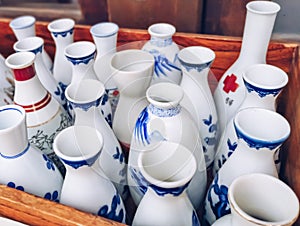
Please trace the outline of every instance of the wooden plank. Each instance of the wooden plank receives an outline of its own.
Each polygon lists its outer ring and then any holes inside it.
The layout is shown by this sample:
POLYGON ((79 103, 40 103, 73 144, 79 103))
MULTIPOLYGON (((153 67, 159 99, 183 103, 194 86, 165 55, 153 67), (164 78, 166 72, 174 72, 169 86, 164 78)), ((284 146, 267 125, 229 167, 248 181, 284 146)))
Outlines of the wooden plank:
POLYGON ((178 31, 187 32, 194 32, 196 33, 201 31, 202 19, 203 0, 154 0, 145 0, 141 1, 133 0, 107 0, 109 20, 118 23, 122 27, 128 28, 132 28, 147 29, 151 24, 161 22, 165 22, 173 24, 177 29, 178 31))
MULTIPOLYGON (((300 198, 300 182, 299 178, 300 172, 300 153, 298 149, 300 141, 300 104, 299 92, 300 88, 299 67, 299 44, 273 40, 270 44, 267 57, 267 62, 281 68, 289 74, 289 82, 279 97, 278 102, 278 111, 287 118, 290 123, 292 130, 290 137, 284 144, 282 148, 282 159, 283 157, 282 170, 280 176, 296 193, 300 198)), ((0 187, 0 215, 5 214, 7 216, 17 220, 28 220, 38 223, 39 221, 45 223, 51 222, 55 223, 57 219, 61 220, 61 225, 66 222, 69 223, 69 219, 75 210, 39 198, 33 197, 27 194, 20 194, 5 187, 0 187), (62 214, 57 218, 48 213, 49 207, 50 210, 58 208, 58 213, 54 212, 55 214, 62 214), (27 209, 26 205, 30 205, 32 209, 27 209), (21 202, 21 207, 15 204, 21 202), (36 208, 41 209, 36 214, 36 208), (1 198, 3 196, 7 198, 1 198)), ((208 47, 212 49, 216 52, 216 59, 212 66, 213 73, 219 78, 224 72, 235 60, 238 56, 241 45, 241 38, 237 38, 224 36, 205 35, 179 32, 174 35, 174 40, 182 47, 194 45, 200 45, 208 47)), ((134 43, 141 43, 149 40, 149 35, 146 30, 128 29, 121 28, 118 37, 118 48, 123 48, 134 43)), ((0 19, 0 51, 5 57, 14 52, 12 48, 13 44, 16 40, 11 30, 8 25, 10 19, 0 19)), ((55 47, 49 31, 47 31, 47 22, 37 22, 36 27, 37 35, 45 39, 45 47, 50 56, 54 57, 55 47)), ((89 31, 90 26, 76 25, 75 32, 75 41, 84 40, 92 41, 92 37, 89 31)), ((94 216, 86 215, 86 213, 78 213, 82 219, 94 220, 94 216)), ((299 221, 294 225, 300 225, 299 221)))
POLYGON ((101 217, 86 213, 70 207, 61 204, 28 194, 22 191, 7 187, 3 185, 0 185, 0 214, 5 217, 27 224, 34 225, 47 225, 51 226, 60 225, 72 226, 79 225, 88 225, 119 226, 124 225, 101 217))
POLYGON ((252 0, 236 1, 238 0, 229 0, 225 1, 219 0, 207 0, 204 9, 205 14, 202 32, 206 34, 228 35, 242 37, 244 25, 245 21, 246 9, 246 4, 252 0))
POLYGON ((107 4, 107 0, 78 0, 78 2, 80 6, 82 14, 82 18, 79 22, 79 23, 92 25, 97 23, 100 22, 107 21, 108 19, 107 4))

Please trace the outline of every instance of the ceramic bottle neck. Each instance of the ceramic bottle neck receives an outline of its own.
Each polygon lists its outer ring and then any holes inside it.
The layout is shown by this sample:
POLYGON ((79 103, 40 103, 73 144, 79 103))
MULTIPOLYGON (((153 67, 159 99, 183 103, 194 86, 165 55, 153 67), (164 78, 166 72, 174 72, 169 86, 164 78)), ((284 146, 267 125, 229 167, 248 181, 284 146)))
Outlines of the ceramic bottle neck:
POLYGON ((98 99, 98 100, 91 102, 82 104, 72 103, 71 103, 73 107, 75 114, 75 125, 88 125, 92 127, 95 127, 96 122, 100 122, 100 120, 103 121, 99 118, 101 117, 100 112, 100 105, 101 99, 98 99))
POLYGON ((163 37, 163 38, 155 36, 156 35, 151 35, 150 41, 150 45, 151 44, 157 47, 166 47, 172 45, 173 41, 172 36, 163 37))
POLYGON ((64 46, 73 42, 74 32, 74 28, 72 28, 70 29, 65 31, 57 32, 51 32, 51 35, 54 41, 57 46, 57 47, 64 46))
POLYGON ((154 115, 158 117, 172 117, 178 115, 181 111, 181 106, 179 104, 175 106, 164 107, 156 106, 152 104, 151 103, 148 107, 148 110, 154 115))
POLYGON ((245 98, 242 104, 239 109, 244 109, 248 107, 260 107, 271 110, 275 111, 275 99, 276 97, 272 95, 267 95, 263 97, 258 93, 254 91, 252 92, 250 92, 246 90, 246 93, 245 98))
POLYGON ((116 52, 116 47, 117 35, 113 35, 113 36, 104 37, 102 38, 98 37, 94 37, 94 41, 97 49, 97 58, 101 57, 110 56, 116 52))
POLYGON ((240 54, 238 60, 246 60, 251 63, 256 63, 254 62, 262 63, 266 63, 266 55, 273 28, 274 23, 276 14, 271 15, 269 14, 258 14, 254 12, 247 11, 247 13, 244 30, 242 44, 240 54))
POLYGON ((34 67, 33 63, 32 65, 29 66, 24 68, 18 69, 13 69, 13 72, 15 80, 20 81, 26 81, 34 77, 36 73, 34 67))

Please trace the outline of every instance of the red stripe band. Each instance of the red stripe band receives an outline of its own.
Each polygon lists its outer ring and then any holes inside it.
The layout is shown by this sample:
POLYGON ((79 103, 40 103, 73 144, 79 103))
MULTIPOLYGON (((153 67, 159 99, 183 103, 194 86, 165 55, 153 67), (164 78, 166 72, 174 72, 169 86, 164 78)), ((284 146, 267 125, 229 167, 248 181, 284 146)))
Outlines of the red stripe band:
POLYGON ((18 81, 25 81, 30 79, 35 76, 35 70, 33 66, 33 65, 30 66, 25 68, 19 69, 13 69, 14 78, 18 81))
POLYGON ((51 96, 48 92, 45 97, 40 101, 34 104, 30 105, 21 105, 17 103, 14 104, 21 106, 22 107, 23 107, 26 112, 31 112, 36 111, 45 107, 51 100, 51 96))

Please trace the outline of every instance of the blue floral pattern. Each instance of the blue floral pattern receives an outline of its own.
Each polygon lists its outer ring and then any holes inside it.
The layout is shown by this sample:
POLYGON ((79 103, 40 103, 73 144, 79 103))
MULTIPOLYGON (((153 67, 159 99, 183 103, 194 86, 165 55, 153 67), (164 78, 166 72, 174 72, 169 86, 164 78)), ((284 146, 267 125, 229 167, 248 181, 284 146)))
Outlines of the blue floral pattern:
POLYGON ((120 222, 122 223, 124 220, 125 213, 124 209, 121 208, 119 212, 120 213, 117 213, 117 209, 121 204, 121 200, 120 196, 116 194, 115 196, 114 194, 111 205, 110 210, 108 205, 105 205, 100 208, 98 212, 98 215, 115 221, 120 222))
POLYGON ((246 88, 249 93, 254 92, 256 93, 262 98, 268 95, 273 95, 274 97, 278 95, 282 89, 283 88, 273 89, 266 89, 260 88, 249 83, 244 79, 244 81, 243 79, 246 88))
POLYGON ((146 107, 140 114, 136 122, 135 128, 134 131, 134 136, 136 140, 145 145, 148 144, 150 144, 150 136, 148 133, 147 125, 150 119, 149 117, 148 108, 146 107))
POLYGON ((217 219, 218 219, 223 216, 231 213, 228 198, 228 187, 225 185, 219 185, 218 182, 218 175, 217 173, 213 181, 213 182, 210 187, 207 194, 207 199, 214 214, 216 218, 217 219), (212 194, 214 194, 214 196, 217 196, 217 200, 213 200, 212 194))
POLYGON ((213 123, 213 118, 211 114, 210 114, 207 119, 204 119, 202 120, 205 126, 207 126, 207 131, 208 131, 210 135, 206 137, 204 137, 204 142, 203 148, 205 156, 205 160, 206 162, 210 162, 211 161, 209 155, 205 154, 207 153, 207 148, 208 146, 212 146, 214 147, 217 143, 217 132, 218 128, 216 123, 213 123))
POLYGON ((42 154, 43 158, 46 162, 46 167, 50 170, 56 171, 55 170, 55 166, 53 162, 46 156, 48 155, 42 154))
POLYGON ((171 45, 172 45, 173 42, 172 37, 171 37, 164 39, 159 38, 155 37, 152 36, 150 39, 150 43, 155 46, 160 47, 165 47, 171 45))
POLYGON ((171 195, 175 196, 179 196, 187 187, 189 183, 188 183, 184 185, 179 187, 170 188, 166 188, 160 187, 156 185, 152 184, 149 184, 149 187, 153 189, 157 195, 162 196, 164 196, 168 194, 171 195))
POLYGON ((69 117, 72 118, 72 116, 70 114, 67 101, 66 102, 65 91, 66 88, 68 86, 66 85, 61 82, 59 82, 57 88, 57 89, 54 93, 55 95, 59 97, 62 103, 65 103, 62 106, 64 110, 68 113, 69 117))
POLYGON ((125 158, 124 159, 124 155, 122 151, 122 150, 119 149, 119 147, 116 147, 116 152, 117 153, 113 154, 113 158, 117 160, 119 160, 120 163, 123 163, 125 158))
POLYGON ((167 76, 167 71, 171 72, 171 71, 175 70, 177 71, 181 71, 181 69, 173 63, 169 61, 165 55, 160 53, 158 50, 154 49, 153 49, 149 51, 154 57, 155 61, 154 70, 155 73, 154 74, 158 77, 163 76, 167 76))
POLYGON ((61 32, 51 32, 54 36, 55 37, 57 38, 59 35, 63 37, 65 37, 69 34, 72 35, 74 30, 74 28, 71 29, 67 31, 61 32))
POLYGON ((44 196, 44 198, 52 201, 59 202, 59 195, 58 191, 54 191, 53 193, 49 192, 47 192, 44 196))
MULTIPOLYGON (((104 106, 108 104, 110 105, 109 98, 107 91, 106 91, 101 98, 101 106, 104 106)), ((110 113, 106 115, 105 114, 105 113, 102 109, 101 112, 107 122, 112 129, 112 114, 110 113)))
POLYGON ((94 59, 96 54, 96 51, 94 51, 94 52, 87 56, 79 58, 77 58, 66 56, 67 60, 71 62, 74 65, 78 65, 82 63, 87 65, 90 61, 94 59))
POLYGON ((276 151, 276 150, 282 143, 286 138, 281 139, 277 140, 266 141, 262 140, 255 139, 251 137, 248 136, 237 128, 235 124, 234 125, 235 129, 238 139, 242 139, 247 143, 250 148, 254 148, 258 150, 262 148, 267 148, 271 150, 276 151))
POLYGON ((150 121, 149 110, 152 114, 154 110, 158 115, 156 116, 166 117, 171 117, 175 115, 176 114, 178 114, 181 108, 179 107, 174 107, 174 109, 168 109, 163 113, 163 109, 156 108, 156 107, 150 104, 150 105, 145 108, 140 114, 136 122, 134 130, 134 137, 137 142, 145 146, 150 144, 150 143, 162 141, 167 139, 157 130, 154 130, 150 132, 148 129, 148 125, 150 121), (154 108, 158 109, 158 113, 155 109, 154 108), (164 115, 162 116, 160 115, 162 114, 164 115))
POLYGON ((221 159, 218 159, 218 164, 219 170, 222 166, 232 154, 236 149, 238 145, 238 143, 236 142, 232 142, 229 138, 227 141, 228 150, 227 155, 226 157, 223 153, 221 156, 221 159))
POLYGON ((6 185, 9 187, 14 188, 21 191, 25 191, 24 187, 19 185, 18 187, 14 182, 10 182, 6 185))
POLYGON ((147 182, 141 173, 134 168, 130 166, 129 168, 130 174, 131 176, 138 186, 135 186, 134 189, 140 194, 144 195, 146 192, 148 187, 148 183, 147 182))

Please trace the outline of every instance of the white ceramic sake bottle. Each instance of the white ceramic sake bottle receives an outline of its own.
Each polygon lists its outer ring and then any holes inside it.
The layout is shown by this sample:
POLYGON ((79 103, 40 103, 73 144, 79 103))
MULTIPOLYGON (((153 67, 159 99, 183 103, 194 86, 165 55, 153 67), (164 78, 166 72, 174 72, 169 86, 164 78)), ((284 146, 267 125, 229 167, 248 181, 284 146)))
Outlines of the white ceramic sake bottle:
POLYGON ((225 215, 230 213, 230 208, 228 200, 228 189, 234 179, 242 175, 253 173, 262 173, 277 177, 278 177, 278 174, 274 160, 274 153, 289 136, 291 129, 288 121, 282 116, 280 114, 273 111, 261 108, 246 108, 237 113, 234 119, 234 124, 238 139, 238 146, 234 152, 217 173, 208 189, 205 201, 205 211, 204 218, 210 225, 216 220, 225 215))
POLYGON ((152 84, 162 82, 169 82, 179 84, 181 80, 182 75, 181 74, 180 64, 178 60, 177 56, 179 49, 178 45, 174 42, 172 38, 176 31, 176 29, 173 25, 166 23, 157 23, 152 25, 148 28, 148 32, 150 35, 150 40, 146 42, 142 48, 142 50, 146 51, 150 53, 154 56, 155 60, 155 64, 153 76, 152 80, 152 84))
POLYGON ((125 157, 121 147, 112 129, 105 120, 104 116, 100 113, 100 108, 105 91, 105 87, 100 81, 91 79, 83 79, 80 83, 74 84, 71 83, 66 89, 65 93, 68 101, 75 113, 75 120, 74 125, 80 125, 89 126, 97 129, 102 135, 104 140, 103 149, 98 161, 96 161, 96 164, 114 184, 124 201, 127 198, 128 192, 126 170, 127 172, 127 166, 125 162, 125 157))
POLYGON ((295 222, 299 215, 299 201, 295 193, 288 185, 276 178, 265 174, 253 174, 243 175, 234 180, 230 186, 228 192, 228 198, 231 209, 231 214, 226 215, 215 222, 212 226, 267 226, 272 225, 277 226, 282 225, 291 226, 295 222))
POLYGON ((62 188, 60 203, 71 206, 80 210, 88 212, 120 222, 125 223, 126 215, 126 211, 122 199, 111 181, 98 169, 96 170, 93 165, 101 153, 103 145, 103 138, 101 134, 97 129, 87 126, 70 126, 62 131, 56 136, 53 144, 55 152, 66 166, 66 173, 62 188))
POLYGON ((251 1, 246 6, 247 11, 241 48, 238 58, 226 71, 222 76, 214 93, 214 98, 216 105, 219 119, 220 131, 222 132, 225 128, 227 123, 235 114, 245 97, 245 88, 242 79, 242 72, 250 65, 262 63, 266 63, 266 56, 270 39, 277 14, 281 7, 277 3, 270 1, 251 1))
MULTIPOLYGON (((243 81, 246 88, 246 93, 245 98, 238 110, 238 111, 246 108, 253 107, 258 107, 274 111, 276 111, 276 100, 283 88, 287 85, 288 81, 288 75, 281 69, 275 66, 267 64, 255 64, 244 70, 243 76, 243 81)), ((234 127, 233 119, 230 119, 221 137, 214 162, 213 170, 214 174, 218 171, 235 150, 237 146, 238 140, 234 127)), ((276 165, 279 165, 277 155, 276 160, 276 165)), ((278 171, 279 173, 279 166, 278 171)))
MULTIPOLYGON (((13 31, 18 41, 28 37, 32 37, 36 36, 35 24, 36 20, 34 16, 30 15, 24 15, 15 18, 10 21, 9 25, 10 27, 13 31)), ((44 50, 42 53, 42 58, 45 64, 46 68, 50 71, 54 70, 53 69, 53 64, 52 60, 46 51, 44 50)))
MULTIPOLYGON (((144 151, 151 150, 159 143, 163 141, 167 141, 180 144, 186 147, 195 156, 198 165, 197 170, 187 189, 187 192, 195 209, 199 208, 205 195, 207 180, 206 168, 203 150, 199 131, 192 117, 188 111, 180 105, 180 101, 182 100, 184 93, 182 88, 178 85, 167 82, 162 82, 150 86, 147 90, 146 96, 149 103, 140 114, 136 122, 135 128, 133 133, 128 161, 128 182, 131 195, 136 205, 138 205, 145 192, 142 191, 134 178, 139 175, 140 171, 137 162, 138 158, 144 151)), ((157 151, 157 158, 159 158, 159 152, 157 151)), ((160 149, 162 153, 165 150, 160 149)))
POLYGON ((211 166, 215 157, 216 148, 219 140, 218 119, 217 113, 213 97, 209 86, 208 77, 211 65, 215 58, 215 54, 212 49, 200 46, 184 47, 178 54, 178 58, 181 64, 182 72, 182 79, 180 85, 184 91, 184 96, 181 105, 189 111, 197 124, 203 147, 206 165, 207 168, 211 166))
POLYGON ((154 57, 148 52, 136 49, 132 49, 128 50, 123 50, 115 53, 112 57, 111 63, 112 75, 120 93, 118 104, 115 113, 113 123, 113 130, 122 146, 123 150, 125 150, 125 155, 129 151, 131 140, 136 121, 141 111, 148 105, 148 101, 146 99, 146 91, 151 82, 154 65, 154 57))
POLYGON ((12 54, 7 58, 5 62, 8 67, 12 69, 14 75, 15 83, 14 103, 24 108, 26 112, 26 125, 27 123, 29 141, 46 154, 53 160, 62 171, 64 168, 59 160, 54 153, 52 148, 53 140, 58 132, 69 126, 69 118, 63 111, 60 105, 45 88, 44 88, 36 74, 34 66, 35 54, 31 52, 18 52, 13 54, 12 54))
POLYGON ((64 50, 68 44, 73 43, 74 39, 74 31, 75 21, 70 18, 60 18, 50 22, 47 27, 55 44, 55 52, 53 64, 53 75, 57 82, 59 83, 63 90, 70 84, 72 77, 72 69, 66 58, 65 59, 64 50))
POLYGON ((116 45, 117 47, 117 38, 119 29, 118 25, 112 22, 101 22, 91 26, 90 31, 97 49, 97 53, 94 65, 94 69, 98 79, 104 84, 112 109, 113 118, 117 103, 118 105, 119 92, 115 83, 112 77, 112 72, 110 66, 110 62, 113 55, 117 50, 116 45))
MULTIPOLYGON (((89 41, 77 41, 66 46, 64 52, 66 59, 70 62, 67 62, 71 65, 72 71, 72 79, 70 84, 76 84, 80 83, 83 79, 92 79, 97 80, 97 78, 94 69, 94 65, 96 53, 96 47, 94 43, 89 41)), ((102 114, 103 114, 108 124, 112 127, 112 111, 110 103, 108 100, 108 96, 105 92, 102 99, 101 106, 100 106, 102 114)))
POLYGON ((183 146, 172 142, 165 141, 160 144, 158 148, 143 152, 138 158, 138 167, 141 171, 136 183, 147 184, 147 189, 136 211, 132 225, 162 225, 188 225, 195 226, 200 225, 196 212, 187 194, 186 190, 189 184, 197 170, 197 163, 195 158, 191 152, 183 146))
POLYGON ((0 150, 0 183, 16 189, 54 201, 59 202, 61 191, 63 181, 63 177, 53 162, 43 153, 28 141, 26 121, 26 112, 21 106, 15 105, 6 105, 0 107, 0 141, 1 145, 0 150))
POLYGON ((66 99, 64 95, 64 92, 55 79, 52 74, 47 68, 43 61, 42 54, 44 50, 44 40, 40 37, 35 36, 33 37, 28 37, 16 42, 13 47, 16 52, 31 52, 35 54, 35 58, 34 65, 36 72, 37 75, 41 83, 61 105, 66 112, 67 112, 67 106, 66 99))

